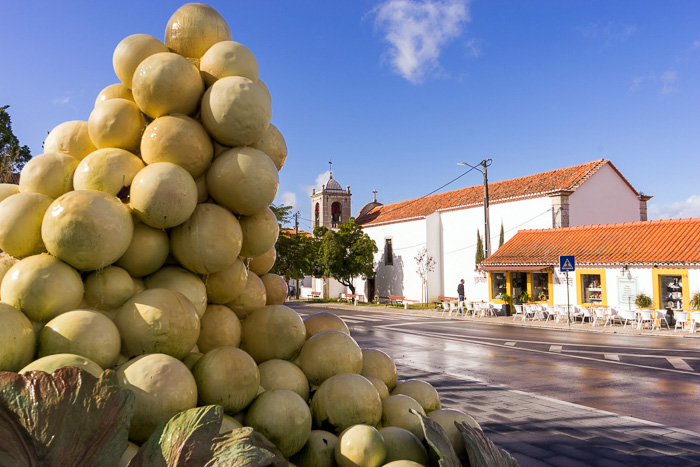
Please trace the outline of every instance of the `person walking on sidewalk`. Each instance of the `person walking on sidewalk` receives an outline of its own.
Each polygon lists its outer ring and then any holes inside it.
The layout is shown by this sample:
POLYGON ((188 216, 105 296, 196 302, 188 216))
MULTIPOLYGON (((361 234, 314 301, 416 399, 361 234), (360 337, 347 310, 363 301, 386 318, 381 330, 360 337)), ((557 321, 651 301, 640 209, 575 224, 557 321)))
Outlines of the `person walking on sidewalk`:
POLYGON ((461 280, 457 287, 457 291, 459 299, 458 308, 458 313, 463 313, 464 311, 463 306, 465 298, 465 290, 464 285, 465 281, 466 280, 462 279, 461 280))

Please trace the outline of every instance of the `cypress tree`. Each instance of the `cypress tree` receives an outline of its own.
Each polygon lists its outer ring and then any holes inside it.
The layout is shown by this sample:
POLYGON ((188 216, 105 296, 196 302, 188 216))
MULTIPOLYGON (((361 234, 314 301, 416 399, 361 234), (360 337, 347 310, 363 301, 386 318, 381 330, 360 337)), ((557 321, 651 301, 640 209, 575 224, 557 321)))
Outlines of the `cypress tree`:
POLYGON ((475 264, 477 265, 481 263, 484 259, 485 255, 484 254, 484 249, 482 240, 480 234, 479 230, 477 228, 477 244, 476 251, 475 264))
POLYGON ((501 226, 499 242, 499 248, 503 245, 505 241, 504 238, 505 238, 504 233, 504 229, 503 222, 501 222, 501 226))

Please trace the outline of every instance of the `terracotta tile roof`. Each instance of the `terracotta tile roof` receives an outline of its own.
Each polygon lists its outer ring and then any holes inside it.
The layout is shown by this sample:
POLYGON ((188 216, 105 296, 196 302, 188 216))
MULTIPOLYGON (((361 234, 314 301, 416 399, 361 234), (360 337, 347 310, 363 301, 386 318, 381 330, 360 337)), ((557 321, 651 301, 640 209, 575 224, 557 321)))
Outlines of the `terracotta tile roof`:
POLYGON ((700 265, 700 218, 695 218, 584 226, 554 229, 521 230, 517 233, 492 255, 480 264, 484 266, 553 265, 559 266, 559 255, 575 255, 576 265, 654 265, 700 265))
MULTIPOLYGON (((619 175, 636 195, 636 191, 614 166, 610 161, 600 159, 591 162, 504 181, 489 183, 489 203, 493 204, 515 200, 542 196, 562 190, 574 191, 603 166, 608 165, 619 175)), ((369 225, 404 221, 425 217, 437 211, 455 209, 483 205, 483 185, 476 185, 470 187, 390 204, 377 206, 355 220, 359 225, 369 225)))

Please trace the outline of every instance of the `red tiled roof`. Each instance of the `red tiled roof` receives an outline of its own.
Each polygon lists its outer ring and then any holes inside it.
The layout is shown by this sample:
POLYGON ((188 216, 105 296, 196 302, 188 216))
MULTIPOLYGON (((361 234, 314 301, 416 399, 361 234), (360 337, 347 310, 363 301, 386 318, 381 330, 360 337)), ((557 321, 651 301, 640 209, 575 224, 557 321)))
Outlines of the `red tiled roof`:
MULTIPOLYGON (((489 183, 489 204, 541 196, 563 190, 574 191, 603 166, 608 165, 616 172, 635 194, 639 194, 620 173, 610 161, 600 159, 587 163, 499 182, 489 183)), ((367 225, 404 221, 419 218, 423 218, 437 211, 453 209, 483 205, 483 185, 476 185, 471 187, 375 207, 364 215, 356 219, 356 224, 367 225)))
POLYGON ((521 230, 481 264, 493 266, 541 265, 546 266, 559 265, 559 255, 574 255, 577 266, 581 264, 598 265, 685 265, 700 265, 700 218, 695 218, 584 226, 553 229, 521 230))

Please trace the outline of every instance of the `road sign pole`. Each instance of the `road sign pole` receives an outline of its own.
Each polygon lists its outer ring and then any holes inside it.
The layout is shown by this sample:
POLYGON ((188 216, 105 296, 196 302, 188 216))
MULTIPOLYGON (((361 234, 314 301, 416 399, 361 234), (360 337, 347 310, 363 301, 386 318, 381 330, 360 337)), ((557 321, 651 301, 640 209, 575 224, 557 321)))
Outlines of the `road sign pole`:
POLYGON ((565 275, 567 294, 567 314, 568 324, 569 328, 571 326, 570 311, 569 287, 568 269, 566 272, 565 270, 565 275))

